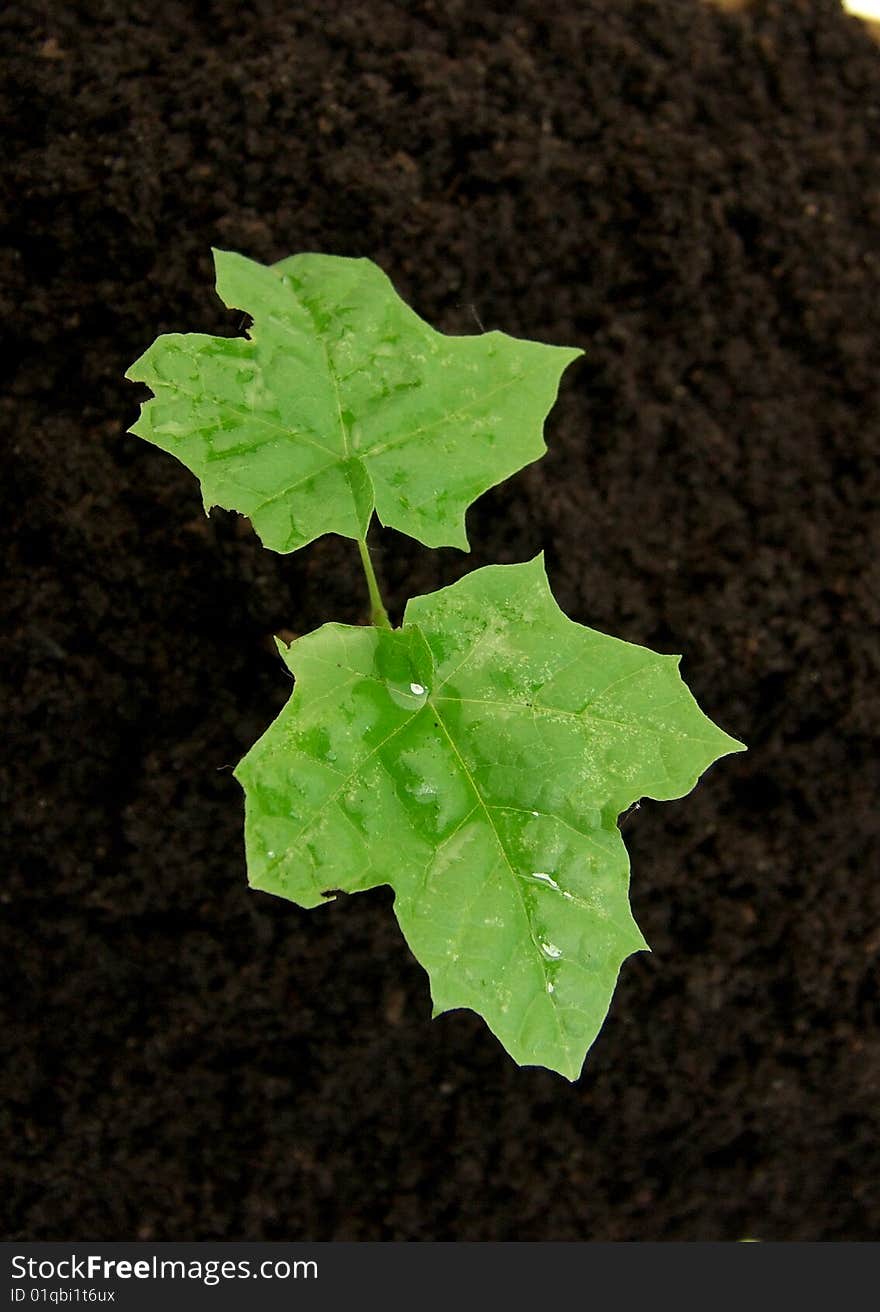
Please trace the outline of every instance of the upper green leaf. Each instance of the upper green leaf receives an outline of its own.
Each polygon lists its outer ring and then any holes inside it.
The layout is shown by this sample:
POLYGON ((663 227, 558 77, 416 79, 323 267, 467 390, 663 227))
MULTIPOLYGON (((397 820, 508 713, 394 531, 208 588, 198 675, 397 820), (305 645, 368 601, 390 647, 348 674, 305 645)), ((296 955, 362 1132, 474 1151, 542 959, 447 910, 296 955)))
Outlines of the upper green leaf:
POLYGON ((465 509, 482 493, 543 454, 542 424, 556 397, 562 371, 582 351, 520 340, 495 331, 478 336, 450 337, 433 330, 400 299, 385 274, 369 260, 302 253, 269 268, 235 253, 214 251, 218 293, 227 306, 246 311, 254 320, 247 339, 176 333, 161 336, 128 370, 127 378, 147 384, 154 392, 131 431, 178 457, 200 478, 205 506, 219 505, 248 515, 265 546, 281 552, 295 551, 325 531, 363 539, 374 507, 381 521, 432 546, 468 547, 464 524, 465 509))
POLYGON ((529 564, 480 568, 453 586, 409 602, 401 631, 328 625, 281 650, 297 681, 289 703, 235 771, 246 792, 246 840, 250 883, 310 908, 337 890, 353 892, 388 883, 396 890, 395 911, 408 944, 429 974, 435 1014, 459 1006, 476 1010, 519 1063, 547 1065, 574 1080, 604 1019, 621 962, 645 945, 628 904, 628 858, 617 823, 619 814, 641 796, 664 799, 682 796, 712 760, 742 747, 704 716, 678 674, 678 657, 660 655, 581 626, 558 610, 539 558, 529 564))

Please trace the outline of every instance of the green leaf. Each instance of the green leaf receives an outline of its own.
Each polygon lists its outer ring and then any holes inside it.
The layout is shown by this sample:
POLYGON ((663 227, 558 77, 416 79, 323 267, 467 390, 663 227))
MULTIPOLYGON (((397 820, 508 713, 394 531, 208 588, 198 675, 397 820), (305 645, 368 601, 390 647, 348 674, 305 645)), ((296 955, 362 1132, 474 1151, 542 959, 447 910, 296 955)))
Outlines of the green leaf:
POLYGON ((529 564, 481 568, 451 587, 409 602, 402 630, 387 631, 330 624, 280 650, 297 681, 288 705, 235 771, 246 792, 246 844, 251 884, 310 908, 339 890, 350 893, 389 883, 395 891, 395 912, 410 948, 429 974, 435 1014, 461 1006, 478 1012, 518 1063, 545 1065, 574 1080, 602 1024, 623 959, 646 946, 628 907, 628 857, 617 824, 618 815, 640 797, 667 799, 684 795, 713 760, 743 747, 704 716, 678 674, 678 657, 660 655, 583 627, 564 616, 551 595, 540 556, 529 564))
POLYGON ((480 494, 544 454, 543 421, 555 401, 562 372, 582 351, 520 340, 494 330, 481 336, 450 337, 433 330, 398 297, 386 275, 369 260, 302 253, 269 268, 235 253, 214 251, 218 293, 225 303, 253 316, 249 339, 175 333, 161 336, 127 371, 127 378, 147 384, 154 392, 131 431, 176 456, 200 478, 205 509, 217 504, 249 516, 260 539, 274 551, 292 552, 326 531, 363 539, 374 507, 383 523, 433 546, 468 547, 464 523, 465 510, 480 494))

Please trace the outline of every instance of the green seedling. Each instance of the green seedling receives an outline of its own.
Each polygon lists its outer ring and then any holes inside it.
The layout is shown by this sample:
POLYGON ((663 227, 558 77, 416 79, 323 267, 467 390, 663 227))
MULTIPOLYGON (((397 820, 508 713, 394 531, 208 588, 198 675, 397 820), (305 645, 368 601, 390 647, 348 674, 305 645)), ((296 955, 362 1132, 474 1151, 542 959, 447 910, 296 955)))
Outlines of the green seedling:
POLYGON ((248 312, 254 323, 246 336, 230 339, 194 334, 162 335, 126 374, 154 392, 131 431, 174 455, 200 478, 205 508, 218 504, 248 516, 264 545, 286 554, 331 531, 356 541, 365 571, 373 618, 369 627, 331 623, 279 649, 296 682, 288 704, 235 770, 245 792, 245 841, 250 884, 306 907, 385 884, 394 888, 397 920, 412 951, 429 975, 434 1015, 463 1006, 479 1013, 517 1063, 543 1065, 575 1080, 606 1015, 622 961, 647 946, 629 910, 629 865, 618 818, 640 798, 669 799, 687 794, 711 762, 743 747, 704 716, 678 673, 679 657, 661 655, 577 624, 562 613, 550 592, 542 560, 477 569, 450 587, 409 601, 400 627, 391 628, 366 543, 372 517, 431 546, 468 547, 464 512, 481 493, 544 454, 543 426, 565 369, 582 352, 515 339, 499 331, 457 338, 437 333, 400 300, 384 273, 370 261, 304 253, 268 267, 233 253, 216 251, 217 292, 228 307, 248 312))

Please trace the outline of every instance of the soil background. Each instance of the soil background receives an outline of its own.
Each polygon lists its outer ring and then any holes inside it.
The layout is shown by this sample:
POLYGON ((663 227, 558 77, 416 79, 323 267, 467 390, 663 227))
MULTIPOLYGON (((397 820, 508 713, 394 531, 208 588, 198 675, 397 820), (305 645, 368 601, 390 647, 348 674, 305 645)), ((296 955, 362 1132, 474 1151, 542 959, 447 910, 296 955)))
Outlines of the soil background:
POLYGON ((765 3, 735 14, 685 0, 280 3, 32 2, 3 9, 3 210, 0 226, 4 728, 2 826, 3 1236, 22 1239, 861 1240, 880 1237, 877 810, 878 580, 876 526, 880 440, 880 46, 833 1, 765 3), (685 653, 684 675, 707 712, 751 749, 714 767, 689 799, 645 806, 626 821, 635 914, 654 950, 625 964, 608 1021, 577 1084, 512 1063, 476 1016, 460 1011, 430 1022, 427 982, 399 935, 387 889, 306 912, 246 888, 241 793, 229 771, 290 694, 271 636, 367 618, 355 545, 331 536, 289 558, 266 552, 236 515, 202 513, 196 480, 170 457, 125 433, 144 395, 122 373, 160 331, 238 331, 212 291, 212 244, 270 261, 304 249, 373 257, 423 316, 448 333, 492 328, 586 349, 548 423, 549 456, 480 500, 467 518, 473 553, 433 552, 386 531, 375 539, 391 611, 485 563, 526 560, 543 546, 559 603, 575 619, 659 650, 685 653))

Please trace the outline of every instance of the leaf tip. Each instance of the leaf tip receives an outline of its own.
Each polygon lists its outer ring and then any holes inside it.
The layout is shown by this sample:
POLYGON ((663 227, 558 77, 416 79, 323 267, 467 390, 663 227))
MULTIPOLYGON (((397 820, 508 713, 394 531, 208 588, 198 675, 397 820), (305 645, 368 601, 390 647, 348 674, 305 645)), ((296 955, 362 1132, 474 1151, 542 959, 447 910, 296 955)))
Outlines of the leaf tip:
POLYGON ((653 950, 644 937, 634 920, 633 925, 635 932, 635 940, 634 945, 631 949, 629 955, 633 955, 638 952, 646 952, 653 955, 653 950))
POLYGON ((526 572, 534 576, 537 581, 541 583, 549 590, 549 581, 547 576, 545 551, 542 548, 534 557, 518 566, 521 571, 526 572))
POLYGON ((296 647, 297 641, 296 637, 292 638, 289 642, 285 642, 279 635, 274 635, 273 639, 277 651, 288 671, 295 676, 296 673, 292 664, 293 656, 293 649, 296 647))
POLYGON ((214 268, 215 278, 215 286, 218 296, 223 299, 221 284, 225 270, 223 268, 231 262, 238 258, 242 258, 234 252, 213 246, 210 248, 214 268))
POLYGON ((149 381, 150 373, 144 369, 148 362, 148 358, 153 350, 155 343, 144 351, 128 366, 123 375, 126 380, 137 383, 144 383, 148 386, 150 385, 149 381))
POLYGON ((441 538, 434 542, 428 543, 427 536, 423 539, 427 545, 435 549, 439 547, 448 546, 468 554, 471 552, 471 545, 467 533, 464 515, 462 515, 458 522, 451 526, 448 533, 444 533, 441 538))

